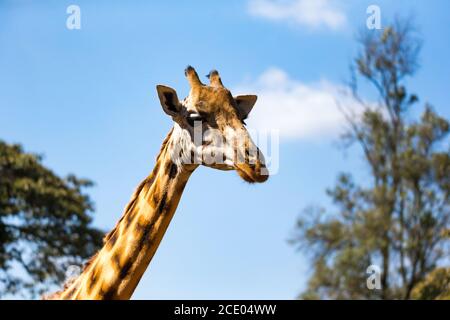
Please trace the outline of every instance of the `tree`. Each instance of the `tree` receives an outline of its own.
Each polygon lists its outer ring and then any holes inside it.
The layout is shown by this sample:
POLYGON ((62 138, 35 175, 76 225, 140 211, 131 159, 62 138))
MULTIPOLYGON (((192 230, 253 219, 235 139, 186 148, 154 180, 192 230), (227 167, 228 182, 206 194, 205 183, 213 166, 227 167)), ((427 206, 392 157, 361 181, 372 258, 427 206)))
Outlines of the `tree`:
POLYGON ((10 145, 0 140, 0 295, 18 293, 34 297, 46 290, 53 284, 61 284, 65 277, 65 271, 69 265, 80 265, 82 261, 92 255, 101 246, 103 232, 90 226, 92 219, 93 205, 89 197, 81 191, 86 187, 92 186, 92 182, 70 175, 63 179, 42 165, 42 156, 25 153, 20 145, 10 145))
POLYGON ((405 85, 407 78, 413 75, 417 69, 421 41, 411 23, 396 19, 391 26, 379 31, 366 31, 359 37, 360 49, 352 67, 351 96, 361 106, 362 112, 355 113, 342 106, 349 128, 341 138, 345 146, 356 145, 362 150, 370 178, 358 184, 350 173, 340 173, 335 187, 327 191, 338 210, 332 212, 323 208, 308 208, 299 218, 291 242, 300 249, 306 248, 311 252, 314 270, 302 298, 357 299, 406 299, 424 297, 419 294, 412 296, 413 289, 437 267, 448 262, 449 246, 448 238, 450 214, 449 192, 450 188, 450 160, 448 142, 449 122, 435 113, 430 105, 426 104, 420 119, 415 119, 410 115, 418 103, 418 96, 408 92, 405 85), (369 290, 366 285, 366 269, 371 265, 379 265, 381 289, 369 290), (376 103, 369 103, 360 96, 359 84, 362 78, 373 88, 379 98, 376 103))
POLYGON ((424 280, 418 283, 414 288, 412 292, 412 299, 433 300, 450 300, 450 268, 437 268, 429 273, 424 280))

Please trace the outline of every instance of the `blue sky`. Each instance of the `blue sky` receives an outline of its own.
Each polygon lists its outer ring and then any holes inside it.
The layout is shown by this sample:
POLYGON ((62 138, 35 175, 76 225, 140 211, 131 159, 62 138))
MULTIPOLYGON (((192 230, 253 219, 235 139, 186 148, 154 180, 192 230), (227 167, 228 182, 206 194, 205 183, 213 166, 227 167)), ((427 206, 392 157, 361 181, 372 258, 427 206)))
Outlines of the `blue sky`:
POLYGON ((425 101, 431 102, 439 113, 449 119, 450 50, 449 35, 450 5, 448 1, 317 1, 312 6, 301 0, 274 3, 268 0, 252 1, 160 1, 4 1, 0 1, 0 138, 9 142, 23 143, 27 151, 45 154, 44 163, 63 176, 70 172, 92 179, 97 184, 89 192, 96 204, 95 225, 108 230, 118 220, 136 185, 151 171, 161 143, 171 126, 171 120, 162 111, 155 90, 156 84, 165 84, 177 89, 178 95, 183 98, 189 90, 183 72, 186 65, 192 64, 202 76, 215 67, 220 71, 225 85, 239 93, 258 93, 259 98, 248 124, 257 128, 266 127, 280 129, 279 170, 266 184, 248 186, 235 173, 199 168, 189 182, 177 211, 157 253, 133 296, 138 299, 241 299, 292 299, 304 288, 310 269, 307 259, 286 243, 296 220, 303 207, 313 204, 329 204, 323 190, 333 184, 339 171, 350 171, 360 178, 364 176, 365 167, 357 150, 350 150, 345 154, 336 146, 337 136, 342 127, 342 120, 329 100, 348 78, 348 66, 356 51, 355 36, 357 30, 365 26, 367 5, 380 5, 383 24, 396 13, 406 16, 414 15, 425 42, 420 61, 422 68, 407 84, 425 101), (81 30, 66 29, 66 9, 72 3, 81 8, 81 30))

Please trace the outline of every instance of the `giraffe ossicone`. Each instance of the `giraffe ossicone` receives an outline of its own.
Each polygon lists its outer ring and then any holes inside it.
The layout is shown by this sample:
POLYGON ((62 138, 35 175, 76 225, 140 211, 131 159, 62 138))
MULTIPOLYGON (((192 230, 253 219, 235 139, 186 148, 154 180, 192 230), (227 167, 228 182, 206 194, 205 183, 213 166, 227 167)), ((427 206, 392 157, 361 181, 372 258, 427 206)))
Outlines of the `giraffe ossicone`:
POLYGON ((154 168, 149 176, 140 183, 127 206, 123 215, 113 230, 105 236, 104 245, 86 264, 80 275, 69 283, 60 291, 45 298, 53 299, 129 299, 134 291, 157 249, 174 214, 189 177, 198 166, 202 165, 221 170, 235 170, 243 180, 252 183, 267 181, 269 175, 261 152, 252 140, 243 122, 252 109, 257 99, 255 95, 249 95, 233 97, 229 90, 225 88, 218 72, 214 70, 208 74, 209 85, 202 84, 194 68, 190 66, 185 69, 185 74, 190 85, 189 95, 184 100, 179 100, 176 91, 168 86, 158 85, 157 91, 163 110, 174 120, 174 125, 163 143, 154 168))

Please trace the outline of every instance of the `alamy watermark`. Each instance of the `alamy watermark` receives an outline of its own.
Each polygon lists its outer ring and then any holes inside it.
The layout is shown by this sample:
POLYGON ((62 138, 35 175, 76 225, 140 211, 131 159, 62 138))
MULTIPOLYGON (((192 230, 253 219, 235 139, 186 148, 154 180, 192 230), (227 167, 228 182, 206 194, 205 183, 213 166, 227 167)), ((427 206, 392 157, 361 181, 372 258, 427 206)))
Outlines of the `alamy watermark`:
POLYGON ((72 4, 67 7, 66 12, 69 15, 66 20, 66 25, 67 29, 72 30, 80 30, 81 28, 81 10, 79 6, 77 5, 72 4))
POLYGON ((201 164, 209 166, 214 166, 225 169, 238 169, 259 170, 259 174, 264 175, 272 175, 277 173, 279 168, 279 130, 258 131, 251 129, 236 129, 229 127, 221 130, 213 128, 204 128, 202 121, 195 121, 192 132, 180 128, 175 131, 175 142, 170 154, 172 161, 179 164, 201 164))
POLYGON ((381 276, 382 272, 380 267, 376 265, 370 265, 366 270, 366 274, 368 274, 369 275, 366 281, 366 285, 369 290, 379 290, 382 288, 381 283, 381 276))
POLYGON ((379 30, 382 28, 381 21, 381 10, 379 6, 377 5, 371 5, 367 7, 366 12, 369 15, 366 20, 366 25, 369 30, 375 30, 373 29, 379 30))

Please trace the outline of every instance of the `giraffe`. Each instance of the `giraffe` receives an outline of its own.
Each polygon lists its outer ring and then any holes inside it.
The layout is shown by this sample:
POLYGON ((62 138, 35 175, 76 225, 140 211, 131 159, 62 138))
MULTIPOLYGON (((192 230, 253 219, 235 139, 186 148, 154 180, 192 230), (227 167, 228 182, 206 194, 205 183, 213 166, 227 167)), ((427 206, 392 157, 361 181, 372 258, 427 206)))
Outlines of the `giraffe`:
POLYGON ((130 298, 154 255, 171 220, 177 207, 186 184, 193 171, 200 165, 222 170, 235 170, 242 179, 250 183, 267 181, 268 174, 263 155, 251 139, 244 122, 258 98, 254 95, 248 95, 233 97, 228 89, 224 87, 218 72, 214 70, 208 74, 209 85, 202 84, 194 67, 188 66, 184 71, 190 86, 189 96, 179 102, 175 89, 159 84, 156 89, 163 111, 173 119, 174 125, 163 142, 153 172, 140 183, 114 229, 105 236, 104 245, 85 265, 83 270, 77 278, 66 284, 62 290, 45 298, 71 300, 87 299, 91 300, 126 299, 130 298), (195 139, 200 134, 201 139, 195 139))

